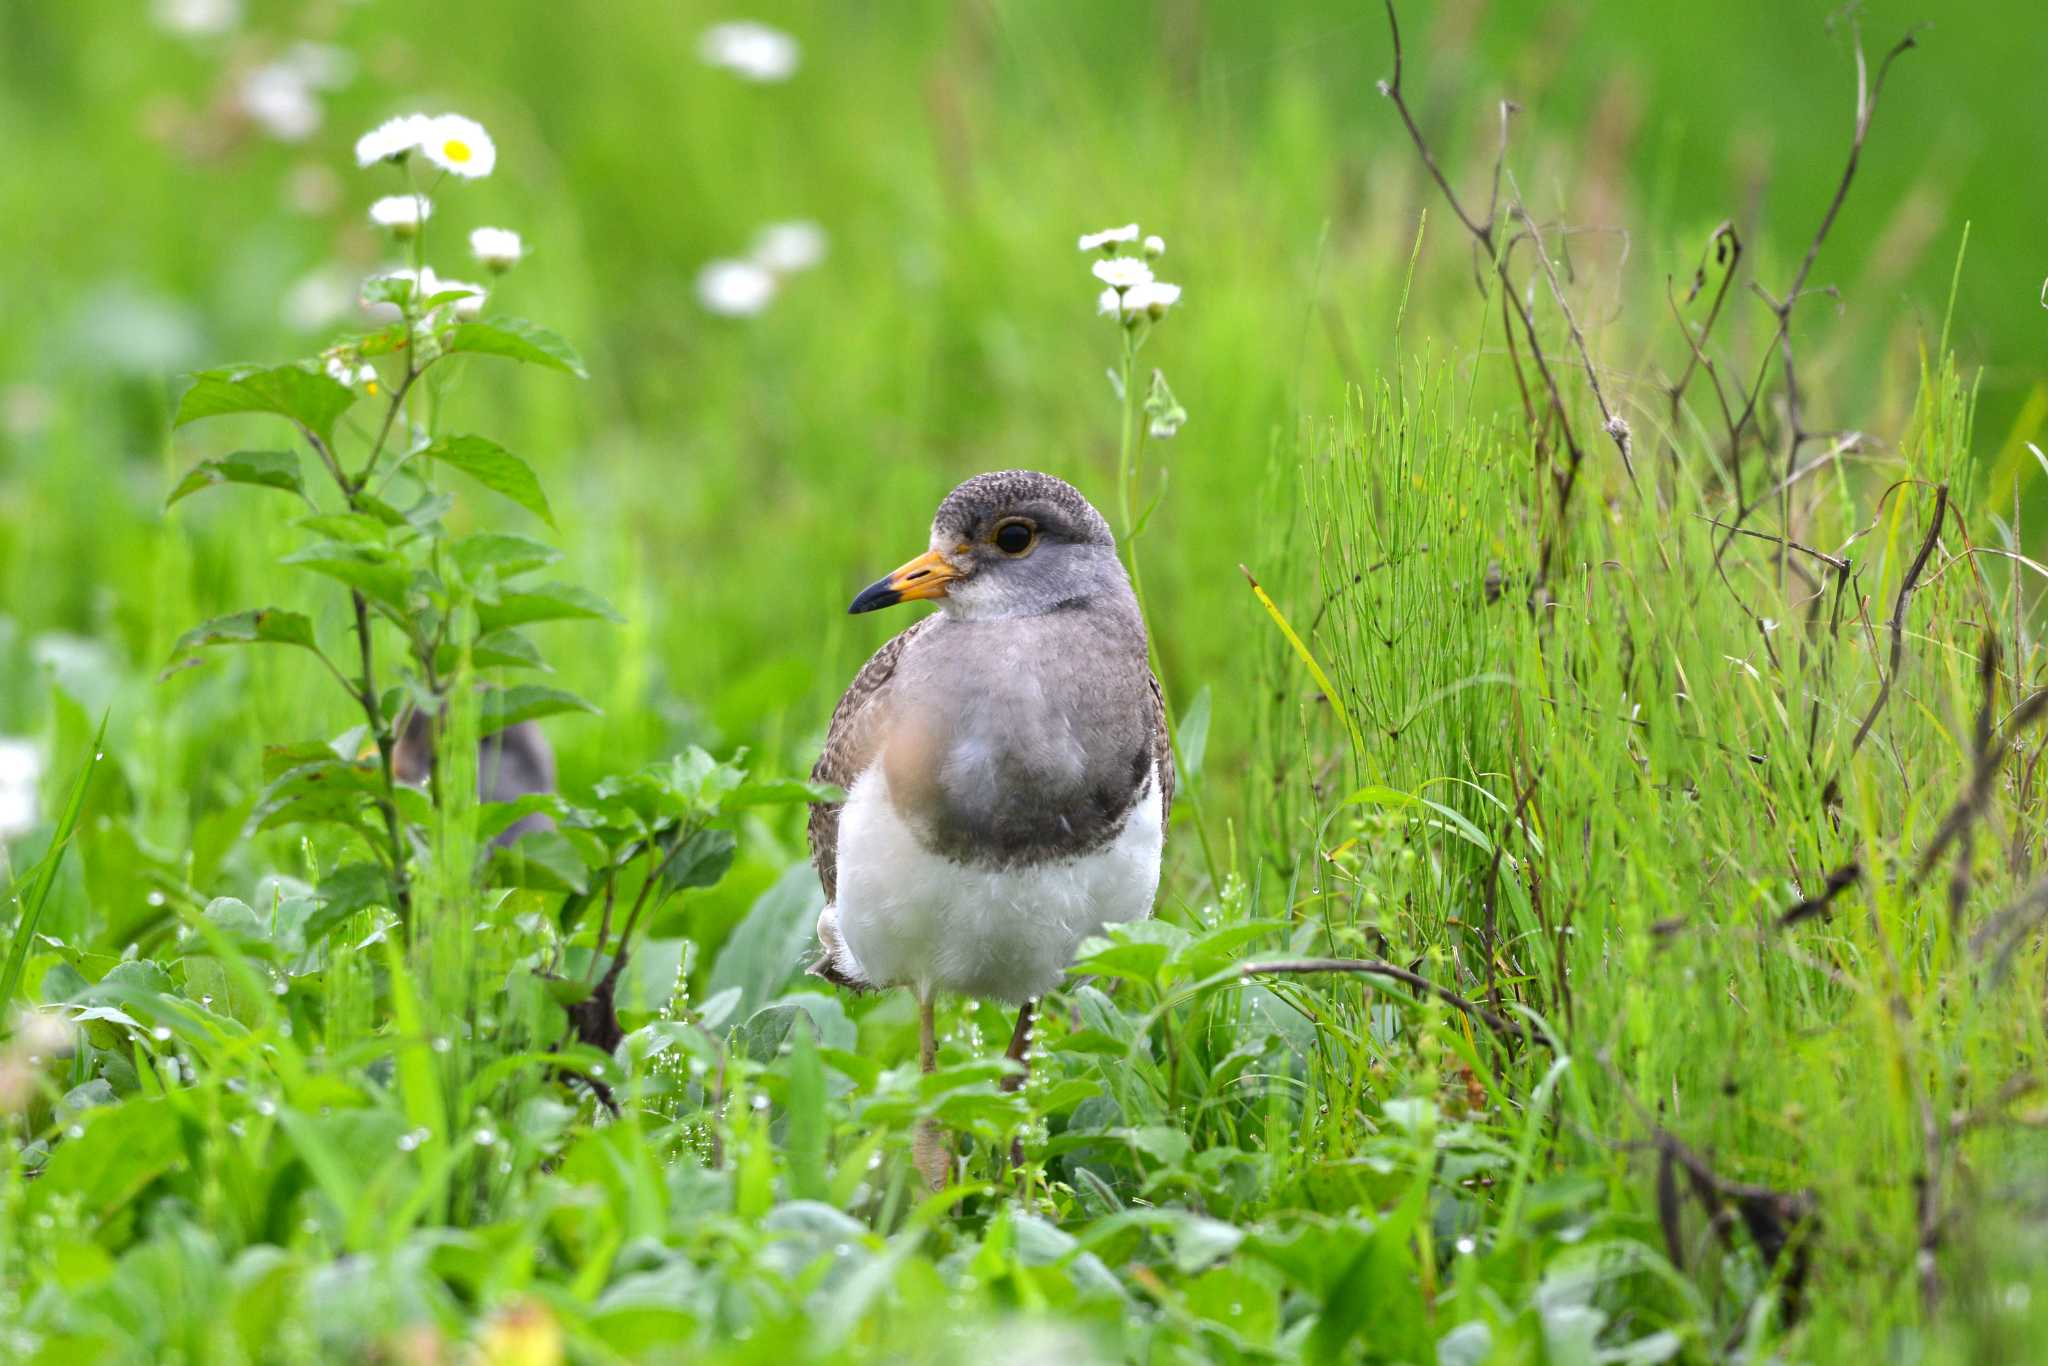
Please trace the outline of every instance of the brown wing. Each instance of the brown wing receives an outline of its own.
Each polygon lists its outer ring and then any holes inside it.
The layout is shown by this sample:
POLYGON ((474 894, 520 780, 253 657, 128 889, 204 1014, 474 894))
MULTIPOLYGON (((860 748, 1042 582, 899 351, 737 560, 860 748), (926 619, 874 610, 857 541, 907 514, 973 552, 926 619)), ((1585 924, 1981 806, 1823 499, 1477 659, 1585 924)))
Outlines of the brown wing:
POLYGON ((1154 740, 1154 749, 1162 801, 1161 812, 1162 832, 1169 826, 1176 781, 1176 776, 1171 735, 1167 725, 1163 691, 1156 677, 1148 673, 1151 700, 1150 717, 1154 740))
MULTIPOLYGON (((918 622, 885 643, 862 667, 836 707, 829 726, 824 748, 812 771, 810 780, 848 789, 873 760, 877 736, 872 721, 877 700, 892 679, 905 646, 938 619, 935 615, 918 622)), ((814 803, 810 809, 807 832, 813 864, 828 902, 836 900, 836 851, 841 803, 814 803)))

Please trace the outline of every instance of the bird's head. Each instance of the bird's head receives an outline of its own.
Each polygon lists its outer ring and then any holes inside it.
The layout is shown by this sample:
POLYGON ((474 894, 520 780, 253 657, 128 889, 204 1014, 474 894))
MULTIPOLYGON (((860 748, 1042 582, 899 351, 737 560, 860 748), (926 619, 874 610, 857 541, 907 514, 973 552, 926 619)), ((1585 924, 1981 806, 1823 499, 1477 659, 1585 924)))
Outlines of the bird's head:
POLYGON ((1072 484, 1041 472, 1013 470, 979 475, 961 484, 944 499, 933 520, 928 550, 862 591, 848 609, 857 614, 907 601, 938 600, 947 614, 971 620, 1037 615, 1108 593, 1129 595, 1129 581, 1116 555, 1115 540, 1105 519, 1072 484))

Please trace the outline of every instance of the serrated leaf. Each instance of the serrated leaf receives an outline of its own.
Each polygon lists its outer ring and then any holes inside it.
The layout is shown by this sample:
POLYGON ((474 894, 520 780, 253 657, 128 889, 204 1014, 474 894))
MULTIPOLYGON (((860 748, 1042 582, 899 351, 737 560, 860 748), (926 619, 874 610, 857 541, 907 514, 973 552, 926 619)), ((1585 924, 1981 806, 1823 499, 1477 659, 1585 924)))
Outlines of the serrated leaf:
POLYGON ((281 558, 281 563, 307 569, 336 579, 385 605, 402 611, 411 579, 410 571, 382 549, 327 540, 281 558))
POLYGON ((474 579, 487 568, 494 570, 502 578, 508 578, 559 561, 563 554, 553 547, 520 536, 498 533, 478 533, 457 538, 447 543, 446 552, 467 579, 474 579))
POLYGON ((300 365, 241 366, 198 372, 180 396, 173 422, 175 428, 206 418, 245 413, 268 413, 290 418, 325 440, 330 440, 335 422, 358 399, 354 391, 326 374, 300 365))
POLYGON ((581 359, 564 339, 547 329, 518 317, 497 317, 487 320, 462 323, 450 330, 443 339, 444 350, 497 356, 556 369, 579 378, 587 378, 587 372, 581 359))
POLYGON ((196 492, 224 484, 238 484, 304 494, 300 460, 296 452, 252 450, 201 461, 185 474, 166 499, 167 508, 196 492))
POLYGON ((273 607, 240 612, 215 618, 189 630, 179 637, 172 650, 174 659, 193 650, 219 645, 262 643, 292 645, 308 649, 317 649, 311 620, 303 614, 273 607))
POLYGON ((723 878, 733 862, 737 844, 736 837, 730 830, 702 829, 692 833, 664 864, 663 880, 670 889, 700 888, 714 885, 723 878))
POLYGON ((333 540, 359 544, 381 546, 385 545, 387 524, 377 517, 354 512, 315 515, 300 519, 295 525, 333 540))
POLYGON ((554 526, 553 516, 536 475, 527 463, 490 439, 475 435, 461 435, 437 440, 418 453, 418 458, 430 459, 461 471, 486 487, 507 497, 538 516, 550 526, 554 526))
POLYGON ((845 791, 835 785, 788 779, 745 783, 724 796, 722 805, 725 810, 757 806, 840 802, 845 799, 845 791))
POLYGON ((554 620, 599 619, 617 622, 623 619, 610 605, 591 593, 572 585, 549 583, 515 592, 502 592, 497 603, 476 605, 480 634, 487 635, 512 627, 554 620))
POLYGON ((572 711, 596 713, 599 708, 586 700, 565 690, 534 684, 523 684, 489 690, 480 704, 478 723, 480 732, 487 734, 502 730, 520 722, 572 711))

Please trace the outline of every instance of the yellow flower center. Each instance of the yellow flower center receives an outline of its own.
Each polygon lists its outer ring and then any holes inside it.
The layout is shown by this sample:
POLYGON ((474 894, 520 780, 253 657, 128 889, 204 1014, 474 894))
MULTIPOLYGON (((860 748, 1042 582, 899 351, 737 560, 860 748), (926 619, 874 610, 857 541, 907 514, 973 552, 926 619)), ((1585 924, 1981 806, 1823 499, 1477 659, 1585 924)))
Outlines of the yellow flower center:
POLYGON ((450 139, 444 142, 443 155, 450 161, 458 163, 467 162, 471 157, 471 149, 465 141, 458 139, 450 139))

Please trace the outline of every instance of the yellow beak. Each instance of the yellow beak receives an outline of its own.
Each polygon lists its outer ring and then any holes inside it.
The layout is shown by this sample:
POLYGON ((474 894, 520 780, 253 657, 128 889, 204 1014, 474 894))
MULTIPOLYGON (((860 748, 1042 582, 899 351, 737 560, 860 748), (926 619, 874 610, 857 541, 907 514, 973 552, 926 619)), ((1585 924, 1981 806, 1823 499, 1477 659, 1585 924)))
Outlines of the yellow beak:
POLYGON ((962 577, 963 573, 938 551, 927 551, 863 590, 849 606, 849 613, 858 614, 905 602, 947 597, 949 583, 962 577))

